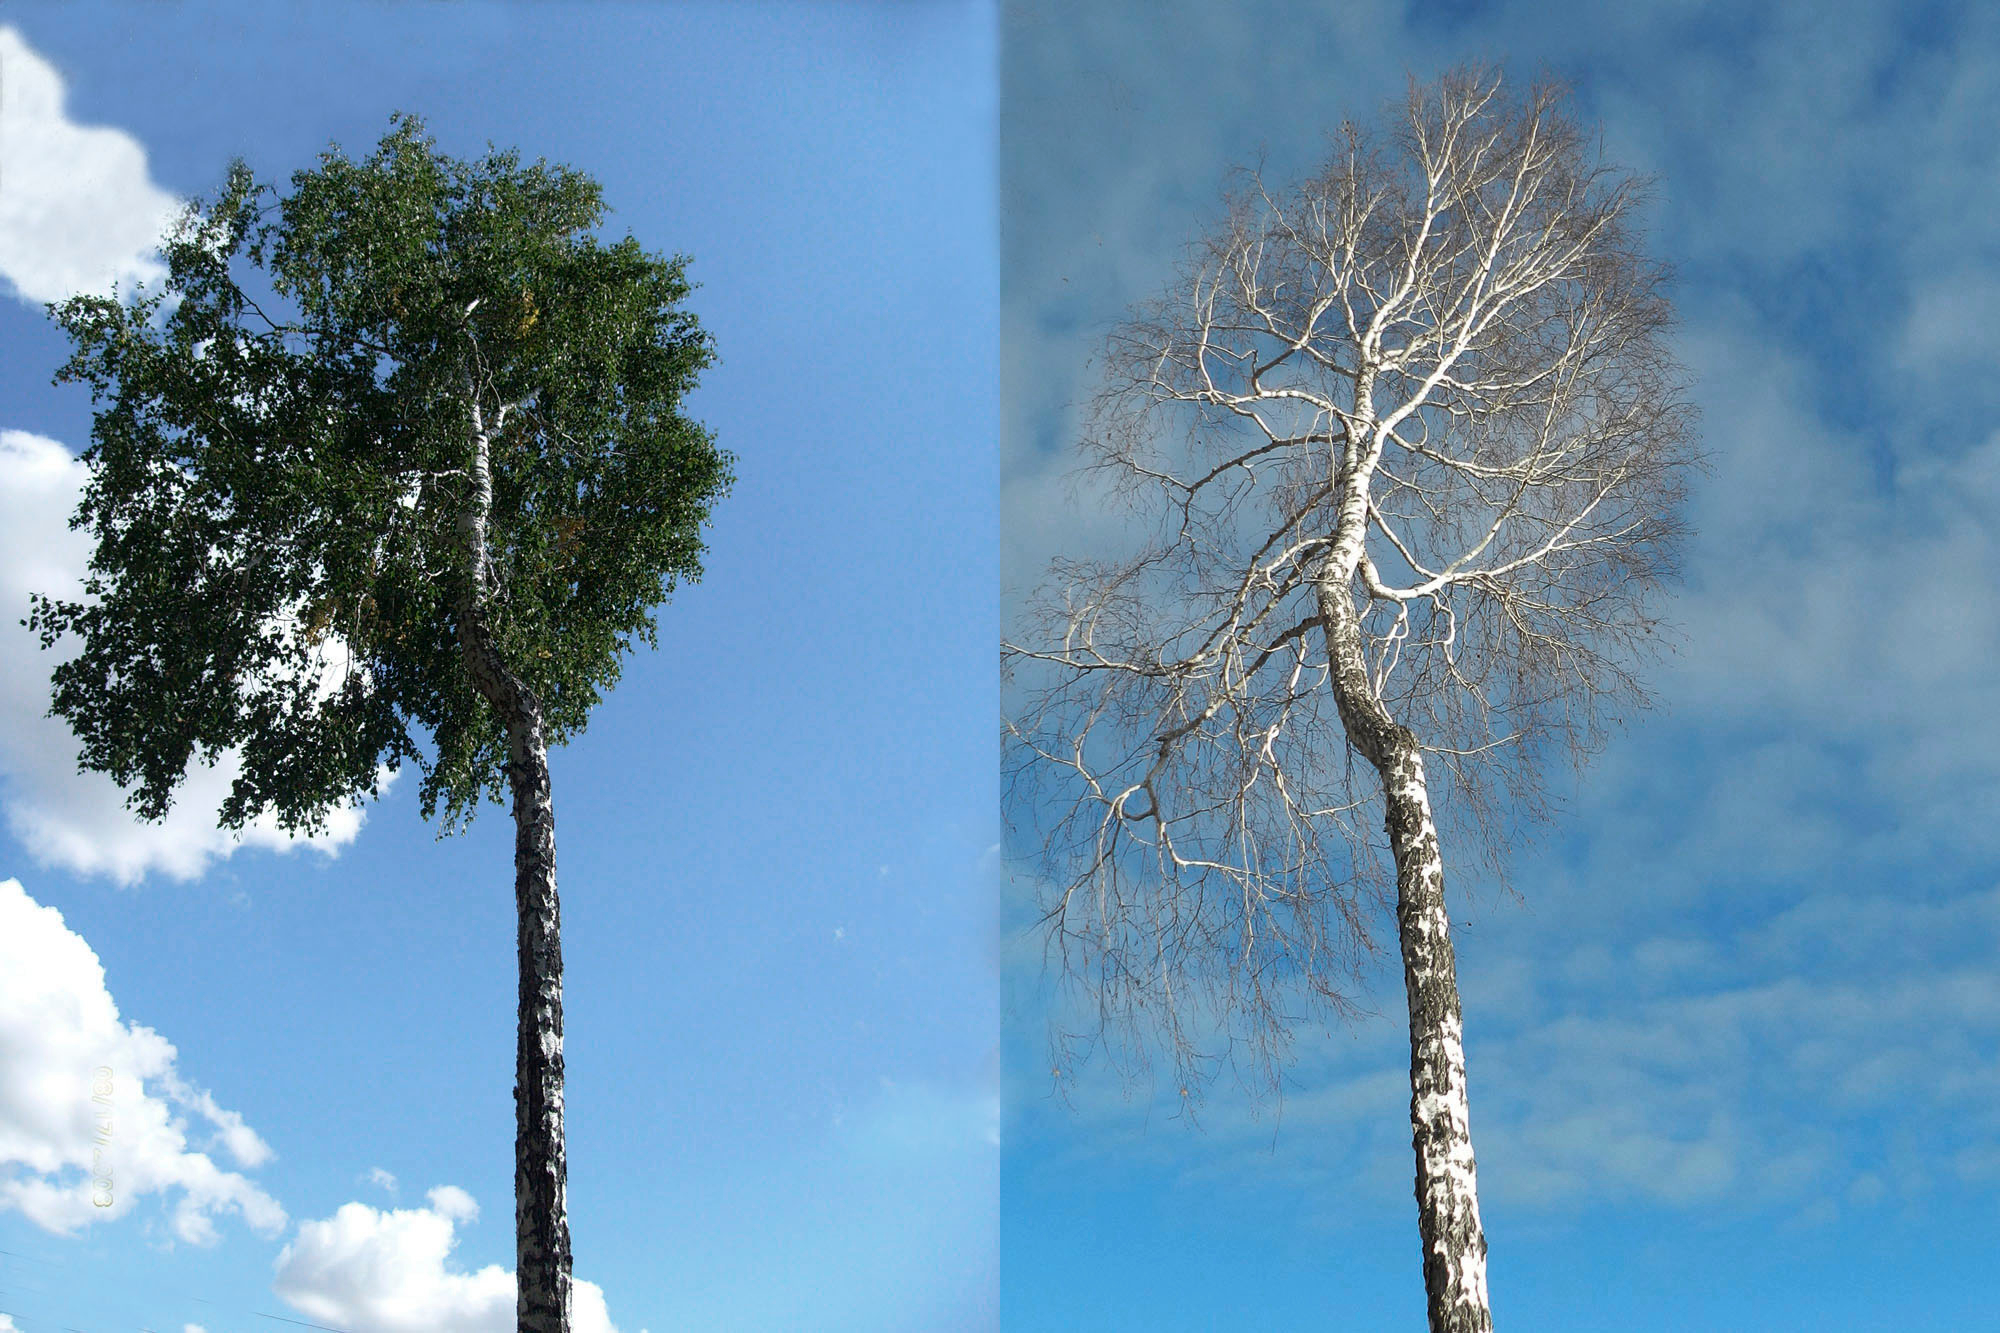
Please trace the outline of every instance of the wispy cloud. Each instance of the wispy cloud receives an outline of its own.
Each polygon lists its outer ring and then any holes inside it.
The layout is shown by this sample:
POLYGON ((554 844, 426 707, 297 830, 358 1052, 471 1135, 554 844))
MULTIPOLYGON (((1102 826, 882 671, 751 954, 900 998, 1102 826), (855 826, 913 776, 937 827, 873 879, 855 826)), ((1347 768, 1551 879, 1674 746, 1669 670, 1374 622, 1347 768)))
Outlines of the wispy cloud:
MULTIPOLYGON (((1609 913, 1582 907, 1587 881, 1554 886, 1547 905, 1568 910, 1581 943, 1568 948, 1524 922, 1482 922, 1463 979, 1483 1197, 1519 1207, 1564 1210, 1591 1203, 1715 1204, 1785 1213, 1921 1199, 1940 1182, 1988 1179, 2000 1133, 2000 985, 1989 965, 2000 944, 2000 889, 1915 900, 1893 892, 1824 895, 1735 930, 1618 935, 1609 913)), ((1044 1102, 1047 1085, 1018 1066, 1010 1103, 1023 1118, 1064 1117, 1077 1153, 1141 1160, 1180 1182, 1229 1181, 1339 1202, 1366 1191, 1385 1204, 1408 1193, 1407 1048, 1391 1017, 1342 1030, 1300 1033, 1293 1076, 1281 1102, 1256 1104, 1223 1087, 1202 1109, 1199 1132, 1176 1120, 1177 1090, 1162 1083, 1129 1088, 1101 1067, 1086 1069, 1061 1109, 1044 1102)), ((1630 878, 1642 884, 1649 866, 1632 866, 1630 878)), ((1337 1202, 1319 1220, 1337 1221, 1337 1202)))

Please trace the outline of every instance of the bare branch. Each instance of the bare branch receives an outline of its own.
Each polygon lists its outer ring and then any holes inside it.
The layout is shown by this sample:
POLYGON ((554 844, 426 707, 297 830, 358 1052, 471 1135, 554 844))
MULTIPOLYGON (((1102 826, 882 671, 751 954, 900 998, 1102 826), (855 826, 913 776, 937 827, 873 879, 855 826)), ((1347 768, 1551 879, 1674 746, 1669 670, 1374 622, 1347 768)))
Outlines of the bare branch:
POLYGON ((1352 764, 1358 746, 1326 641, 1328 595, 1351 603, 1366 703, 1438 763, 1445 834, 1498 871, 1521 824, 1545 813, 1548 760, 1586 757, 1622 710, 1645 702, 1635 669, 1654 639, 1654 596, 1674 570, 1684 474, 1696 457, 1693 414, 1666 342, 1671 320, 1663 269, 1643 254, 1634 216, 1644 185, 1600 161, 1554 85, 1509 98, 1495 77, 1470 70, 1412 92, 1391 135, 1343 125, 1327 164, 1300 184, 1280 189, 1252 172, 1167 291, 1111 334, 1082 449, 1086 463, 1149 523, 1153 537, 1121 560, 1058 561, 1006 655, 1016 688, 1007 734, 1009 790, 1039 836, 1050 959, 1094 997, 1103 1025, 1085 1045, 1148 1032, 1174 1058, 1185 1083, 1217 1067, 1203 1032, 1275 1072, 1294 1018, 1316 1005, 1348 1013, 1393 886, 1381 785, 1352 764))

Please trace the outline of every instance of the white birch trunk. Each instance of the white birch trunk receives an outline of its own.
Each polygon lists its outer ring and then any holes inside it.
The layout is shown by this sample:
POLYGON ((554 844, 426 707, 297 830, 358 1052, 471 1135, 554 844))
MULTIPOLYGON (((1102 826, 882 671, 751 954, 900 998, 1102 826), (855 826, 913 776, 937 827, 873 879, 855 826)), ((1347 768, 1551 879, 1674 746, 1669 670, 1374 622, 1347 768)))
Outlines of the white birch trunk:
POLYGON ((1397 922, 1406 989, 1411 1052, 1411 1118, 1428 1319, 1431 1333, 1490 1333, 1492 1325, 1486 1278, 1486 1245, 1478 1211, 1476 1169, 1470 1134, 1461 1009, 1444 887, 1442 857, 1430 808, 1422 754, 1413 733, 1393 720, 1370 683, 1362 651, 1359 622, 1347 586, 1329 576, 1317 587, 1339 710, 1348 739, 1376 770, 1384 789, 1387 829, 1397 872, 1397 922))

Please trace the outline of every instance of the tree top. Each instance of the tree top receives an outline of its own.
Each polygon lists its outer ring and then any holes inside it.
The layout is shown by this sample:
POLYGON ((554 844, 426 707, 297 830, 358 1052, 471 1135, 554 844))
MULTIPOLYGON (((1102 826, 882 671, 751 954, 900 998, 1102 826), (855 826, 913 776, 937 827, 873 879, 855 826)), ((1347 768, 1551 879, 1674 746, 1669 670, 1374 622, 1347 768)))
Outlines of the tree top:
POLYGON ((73 635, 82 650, 55 670, 54 708, 82 739, 81 766, 111 773, 143 817, 161 817, 190 760, 239 750, 243 769, 220 815, 232 827, 271 811, 286 829, 311 829, 407 759, 423 770, 422 807, 454 826, 505 789, 506 728, 466 675, 456 613, 473 591, 495 645, 557 743, 580 731, 635 640, 656 644, 655 606, 701 572, 702 526, 732 480, 730 456, 681 407, 714 357, 710 338, 687 308, 686 260, 595 234, 606 213, 599 184, 583 173, 493 149, 471 162, 441 154, 417 118, 400 114, 372 153, 358 162, 334 146, 280 191, 237 161, 214 200, 194 202, 164 244, 168 277, 130 301, 82 296, 50 308, 74 346, 56 381, 88 383, 98 404, 77 526, 98 538, 81 603, 37 598, 30 621, 47 649, 73 635), (468 537, 475 514, 483 520, 484 571, 476 572, 468 537))

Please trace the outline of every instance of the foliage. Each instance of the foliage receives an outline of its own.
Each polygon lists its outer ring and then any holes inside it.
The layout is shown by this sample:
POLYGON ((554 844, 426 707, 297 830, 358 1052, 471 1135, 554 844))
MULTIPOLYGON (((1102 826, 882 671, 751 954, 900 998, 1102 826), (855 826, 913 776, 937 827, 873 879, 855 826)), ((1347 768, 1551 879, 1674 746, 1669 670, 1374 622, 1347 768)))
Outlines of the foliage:
POLYGON ((74 345, 56 380, 89 384, 99 407, 88 453, 91 478, 72 524, 97 537, 82 602, 36 599, 30 623, 47 649, 74 635, 82 650, 55 670, 54 708, 82 739, 81 766, 111 773, 144 817, 163 816, 189 762, 239 750, 243 766, 220 816, 232 828, 271 811, 284 828, 311 830, 407 760, 421 767, 423 811, 456 826, 505 789, 506 728, 467 677, 455 620, 469 587, 474 413, 506 423, 492 438, 486 615, 501 656, 538 702, 551 742, 578 734, 635 640, 656 643, 653 607, 701 571, 701 526, 731 481, 731 459, 681 407, 714 352, 686 300, 686 258, 651 256, 631 237, 607 244, 594 234, 606 215, 599 185, 583 173, 493 150, 474 162, 443 156, 415 117, 401 116, 363 162, 331 148, 283 194, 237 162, 215 200, 192 205, 165 246, 168 278, 133 301, 81 296, 51 309, 74 345))

